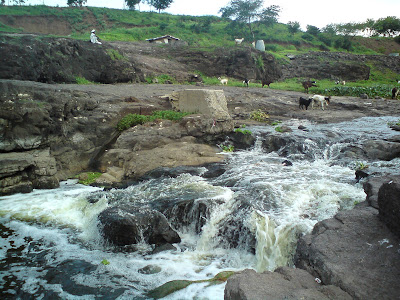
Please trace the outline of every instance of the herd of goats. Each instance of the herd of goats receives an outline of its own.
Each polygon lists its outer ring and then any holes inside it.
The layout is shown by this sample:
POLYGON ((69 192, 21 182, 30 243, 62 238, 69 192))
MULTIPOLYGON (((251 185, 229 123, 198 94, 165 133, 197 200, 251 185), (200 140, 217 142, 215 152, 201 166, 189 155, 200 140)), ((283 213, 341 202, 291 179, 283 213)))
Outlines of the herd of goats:
MULTIPOLYGON (((299 108, 307 110, 310 104, 314 109, 314 105, 320 106, 322 110, 330 103, 331 96, 314 95, 308 98, 300 97, 299 100, 299 108)), ((307 81, 302 82, 302 84, 307 94, 310 87, 317 87, 316 81, 307 80, 307 81)), ((397 99, 400 89, 395 87, 392 90, 392 99, 397 99)), ((269 87, 273 81, 263 79, 261 83, 263 88, 265 85, 269 87)), ((218 79, 222 85, 228 85, 228 78, 224 78, 218 77, 218 79)), ((244 85, 249 86, 250 80, 246 78, 242 81, 244 85)), ((344 81, 337 81, 334 83, 344 85, 347 83, 344 81)), ((400 81, 397 82, 400 84, 400 81)))

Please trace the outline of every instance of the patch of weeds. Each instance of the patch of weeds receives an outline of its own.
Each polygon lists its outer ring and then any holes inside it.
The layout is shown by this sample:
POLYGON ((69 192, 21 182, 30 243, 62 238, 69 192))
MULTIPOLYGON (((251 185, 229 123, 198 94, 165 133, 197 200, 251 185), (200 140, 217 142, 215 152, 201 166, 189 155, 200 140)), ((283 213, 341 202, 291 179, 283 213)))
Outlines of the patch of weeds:
POLYGON ((363 162, 355 162, 355 170, 359 170, 357 171, 363 170, 368 168, 369 166, 363 162))
POLYGON ((267 122, 269 119, 269 115, 260 109, 257 110, 250 113, 250 119, 260 122, 267 122))
POLYGON ((282 133, 283 131, 282 127, 281 126, 277 126, 276 128, 275 126, 275 131, 282 133))
POLYGON ((232 145, 220 145, 220 149, 221 148, 223 152, 233 152, 234 150, 234 146, 232 145))
POLYGON ((143 124, 147 122, 151 122, 157 119, 162 119, 166 120, 177 121, 181 120, 184 116, 192 114, 185 112, 178 112, 170 110, 164 111, 154 111, 151 115, 129 114, 123 117, 118 123, 116 127, 120 132, 134 126, 143 124))
POLYGON ((236 133, 241 133, 247 135, 251 135, 252 133, 251 131, 246 129, 244 130, 240 128, 238 128, 233 131, 236 133))
POLYGON ((109 265, 110 263, 107 259, 103 259, 101 262, 101 264, 105 265, 109 265))
POLYGON ((281 123, 283 122, 280 121, 275 121, 271 123, 271 126, 276 126, 281 123))
POLYGON ((95 182, 97 178, 98 178, 103 174, 99 172, 85 172, 87 173, 83 173, 76 176, 79 180, 78 182, 81 184, 85 185, 89 185, 95 182))
POLYGON ((126 58, 116 50, 114 49, 107 49, 106 52, 110 57, 113 61, 118 60, 127 60, 127 58, 126 58))
POLYGON ((83 85, 94 84, 94 82, 90 81, 83 77, 76 76, 75 79, 76 83, 79 84, 83 85))

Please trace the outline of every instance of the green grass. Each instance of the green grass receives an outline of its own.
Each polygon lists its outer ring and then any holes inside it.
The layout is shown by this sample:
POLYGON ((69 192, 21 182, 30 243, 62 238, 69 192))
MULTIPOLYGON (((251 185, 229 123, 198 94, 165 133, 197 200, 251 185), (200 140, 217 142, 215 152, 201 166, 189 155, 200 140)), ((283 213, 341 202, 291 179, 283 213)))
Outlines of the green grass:
POLYGON ((166 111, 156 111, 149 115, 133 114, 129 114, 125 116, 117 123, 117 128, 120 132, 129 128, 137 125, 141 125, 147 122, 151 122, 159 119, 163 119, 168 120, 177 121, 181 120, 184 116, 191 114, 192 113, 185 113, 168 110, 166 111))
POLYGON ((94 82, 90 81, 83 77, 77 76, 75 78, 76 83, 79 84, 84 85, 95 84, 94 82))

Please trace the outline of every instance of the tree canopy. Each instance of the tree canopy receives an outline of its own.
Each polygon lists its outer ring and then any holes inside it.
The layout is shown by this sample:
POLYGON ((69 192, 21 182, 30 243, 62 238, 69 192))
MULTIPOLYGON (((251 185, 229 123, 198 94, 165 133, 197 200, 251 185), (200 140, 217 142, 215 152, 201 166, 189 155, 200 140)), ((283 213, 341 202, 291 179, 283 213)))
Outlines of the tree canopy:
POLYGON ((231 0, 227 6, 221 8, 219 12, 221 13, 223 18, 230 18, 237 22, 246 24, 248 27, 254 40, 255 38, 254 29, 259 24, 263 24, 267 26, 270 26, 277 22, 280 10, 279 6, 274 5, 264 8, 264 0, 231 0))
POLYGON ((87 3, 87 0, 67 0, 67 5, 70 6, 82 7, 83 5, 87 3))
POLYGON ((135 10, 135 6, 141 2, 141 0, 125 0, 126 5, 127 5, 130 10, 135 10))

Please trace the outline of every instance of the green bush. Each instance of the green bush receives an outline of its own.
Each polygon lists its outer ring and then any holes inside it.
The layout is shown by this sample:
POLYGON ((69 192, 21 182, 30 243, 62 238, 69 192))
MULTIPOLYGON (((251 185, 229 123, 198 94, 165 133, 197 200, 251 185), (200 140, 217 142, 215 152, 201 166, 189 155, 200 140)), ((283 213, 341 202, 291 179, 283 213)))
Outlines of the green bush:
POLYGON ((264 112, 260 109, 257 110, 250 113, 250 119, 260 122, 267 122, 269 119, 269 115, 264 112))
POLYGON ((185 116, 191 114, 191 113, 171 111, 170 109, 165 111, 155 111, 150 115, 133 114, 129 114, 123 117, 118 123, 116 127, 120 132, 134 126, 143 124, 147 122, 151 122, 157 119, 162 119, 174 121, 179 121, 185 116))

